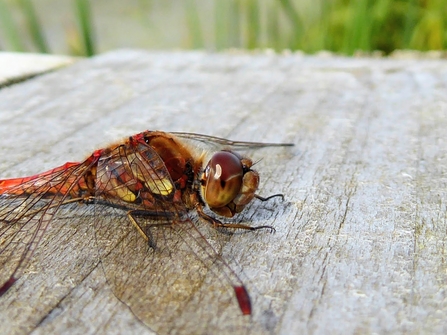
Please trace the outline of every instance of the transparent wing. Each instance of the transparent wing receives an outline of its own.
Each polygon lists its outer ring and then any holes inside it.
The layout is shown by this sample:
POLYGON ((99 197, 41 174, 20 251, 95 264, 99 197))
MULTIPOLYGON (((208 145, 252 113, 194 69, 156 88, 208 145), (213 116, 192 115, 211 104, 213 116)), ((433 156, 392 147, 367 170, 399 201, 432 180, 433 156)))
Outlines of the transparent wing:
POLYGON ((273 147, 294 146, 294 143, 266 143, 258 142, 236 141, 230 140, 223 138, 213 136, 194 133, 178 132, 171 132, 176 136, 183 139, 190 141, 198 142, 202 143, 207 146, 221 147, 236 148, 256 148, 273 147))
MULTIPOLYGON (((168 333, 180 329, 184 333, 208 333, 215 329, 241 330, 249 322, 249 318, 244 318, 238 305, 235 290, 244 290, 242 282, 222 258, 219 247, 208 227, 190 218, 188 211, 178 196, 178 191, 169 189, 174 185, 162 161, 154 150, 143 143, 117 148, 99 160, 97 174, 98 183, 96 213, 96 239, 103 267, 108 281, 115 295, 130 307, 134 314, 152 329, 159 333, 168 333), (122 201, 115 202, 110 194, 120 194, 122 199, 127 196, 133 197, 125 191, 141 197, 133 205, 125 206, 122 201), (148 202, 141 196, 151 190, 148 202)), ((245 297, 243 293, 238 297, 245 297)))
POLYGON ((63 204, 69 202, 70 193, 87 171, 89 171, 94 162, 88 161, 78 164, 72 163, 35 177, 12 179, 0 181, 0 295, 6 292, 9 287, 20 277, 37 247, 50 222, 63 204))

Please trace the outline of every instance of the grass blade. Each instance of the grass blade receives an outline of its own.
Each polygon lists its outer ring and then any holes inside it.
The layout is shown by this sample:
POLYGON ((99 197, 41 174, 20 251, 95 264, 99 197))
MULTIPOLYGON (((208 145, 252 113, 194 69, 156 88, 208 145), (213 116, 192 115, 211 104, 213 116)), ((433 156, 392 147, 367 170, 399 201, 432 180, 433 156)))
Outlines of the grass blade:
POLYGON ((190 48, 197 49, 203 47, 204 43, 201 27, 199 12, 196 5, 195 0, 186 0, 186 19, 189 32, 190 40, 190 48))
POLYGON ((95 53, 95 49, 93 39, 93 33, 91 15, 89 0, 75 0, 75 5, 79 23, 84 44, 85 52, 87 56, 93 56, 95 53))
POLYGON ((18 3, 22 11, 25 16, 26 22, 32 41, 40 53, 49 53, 49 49, 43 34, 42 27, 38 19, 33 5, 30 0, 19 0, 18 3))
POLYGON ((25 47, 19 35, 17 28, 12 19, 11 13, 9 9, 5 3, 1 0, 0 1, 0 22, 2 26, 5 36, 13 51, 17 51, 21 52, 25 51, 25 47))
POLYGON ((249 49, 254 49, 258 47, 258 39, 260 33, 259 14, 259 7, 256 0, 247 0, 246 3, 247 4, 246 11, 247 17, 246 21, 247 25, 247 38, 246 47, 249 49))
POLYGON ((293 32, 291 44, 288 48, 295 49, 299 49, 300 45, 299 41, 304 32, 304 25, 297 12, 294 6, 290 0, 278 0, 282 8, 284 13, 288 18, 292 25, 293 32))

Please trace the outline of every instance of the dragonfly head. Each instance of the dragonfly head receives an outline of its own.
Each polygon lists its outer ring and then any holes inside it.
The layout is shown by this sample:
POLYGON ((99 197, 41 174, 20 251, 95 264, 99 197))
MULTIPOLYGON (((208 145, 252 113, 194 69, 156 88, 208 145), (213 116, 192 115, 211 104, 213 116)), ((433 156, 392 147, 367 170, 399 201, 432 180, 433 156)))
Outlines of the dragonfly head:
POLYGON ((205 169, 202 175, 201 181, 202 189, 202 197, 212 211, 220 215, 227 217, 232 217, 237 213, 241 212, 248 203, 254 198, 259 182, 259 176, 257 172, 250 169, 253 164, 251 160, 247 158, 243 158, 237 154, 231 151, 219 151, 212 156, 205 169))

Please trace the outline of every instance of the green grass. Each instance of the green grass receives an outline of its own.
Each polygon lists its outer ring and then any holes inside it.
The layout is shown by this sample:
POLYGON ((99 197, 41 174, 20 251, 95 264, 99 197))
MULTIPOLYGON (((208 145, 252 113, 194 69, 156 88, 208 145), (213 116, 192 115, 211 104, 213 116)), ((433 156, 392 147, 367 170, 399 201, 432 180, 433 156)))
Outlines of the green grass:
MULTIPOLYGON (((179 47, 195 49, 202 48, 221 50, 234 47, 247 49, 270 48, 280 51, 285 49, 300 50, 310 53, 325 50, 351 55, 358 50, 367 51, 380 50, 388 54, 396 49, 435 50, 442 50, 447 48, 447 3, 443 0, 299 0, 140 0, 141 10, 147 11, 141 15, 146 20, 150 20, 149 12, 157 6, 166 11, 175 10, 183 19, 177 20, 172 19, 163 21, 164 27, 159 26, 149 32, 151 24, 142 25, 140 33, 150 39, 156 31, 163 31, 169 27, 170 31, 182 33, 187 36, 179 47)), ((0 0, 0 27, 2 31, 0 45, 15 51, 36 51, 44 53, 50 52, 42 24, 46 18, 36 14, 37 0, 0 0)), ((76 24, 70 36, 79 46, 70 52, 91 56, 97 51, 95 41, 101 39, 93 24, 102 13, 92 12, 93 0, 65 0, 72 2, 72 13, 66 13, 76 24)))
POLYGON ((25 23, 27 27, 27 30, 31 38, 31 40, 39 52, 44 53, 48 53, 49 49, 43 33, 42 26, 37 16, 35 11, 34 6, 30 0, 17 0, 18 4, 25 18, 25 23))
MULTIPOLYGON (((38 52, 43 53, 48 53, 49 51, 42 29, 42 26, 37 16, 33 5, 30 0, 17 0, 16 5, 22 15, 24 26, 23 28, 24 34, 29 36, 29 39, 38 52)), ((14 51, 25 51, 27 48, 22 35, 20 32, 20 27, 17 26, 12 18, 12 12, 4 0, 0 0, 0 26, 4 32, 5 38, 9 43, 14 51)))
POLYGON ((191 48, 198 48, 204 45, 204 42, 202 34, 199 14, 198 9, 194 0, 185 0, 186 10, 186 18, 188 29, 190 39, 189 42, 191 48))
POLYGON ((82 40, 84 48, 85 55, 89 56, 93 56, 95 53, 95 49, 93 39, 93 29, 92 24, 90 7, 89 0, 75 0, 74 4, 76 15, 78 22, 80 30, 80 35, 82 36, 82 40))
POLYGON ((18 29, 14 23, 11 12, 8 6, 4 2, 0 0, 0 22, 1 26, 0 27, 4 33, 4 37, 11 47, 12 50, 16 51, 21 52, 26 50, 25 44, 20 36, 18 29))

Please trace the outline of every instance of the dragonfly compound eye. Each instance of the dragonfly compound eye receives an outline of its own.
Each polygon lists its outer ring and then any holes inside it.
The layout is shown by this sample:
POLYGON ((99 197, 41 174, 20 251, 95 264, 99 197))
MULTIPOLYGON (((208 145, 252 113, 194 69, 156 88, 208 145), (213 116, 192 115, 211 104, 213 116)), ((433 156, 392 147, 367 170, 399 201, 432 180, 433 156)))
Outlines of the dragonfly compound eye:
POLYGON ((244 172, 240 158, 231 152, 225 151, 221 151, 214 154, 208 164, 205 170, 205 183, 203 193, 204 199, 210 208, 219 208, 225 206, 235 199, 241 190, 243 177, 244 172))

